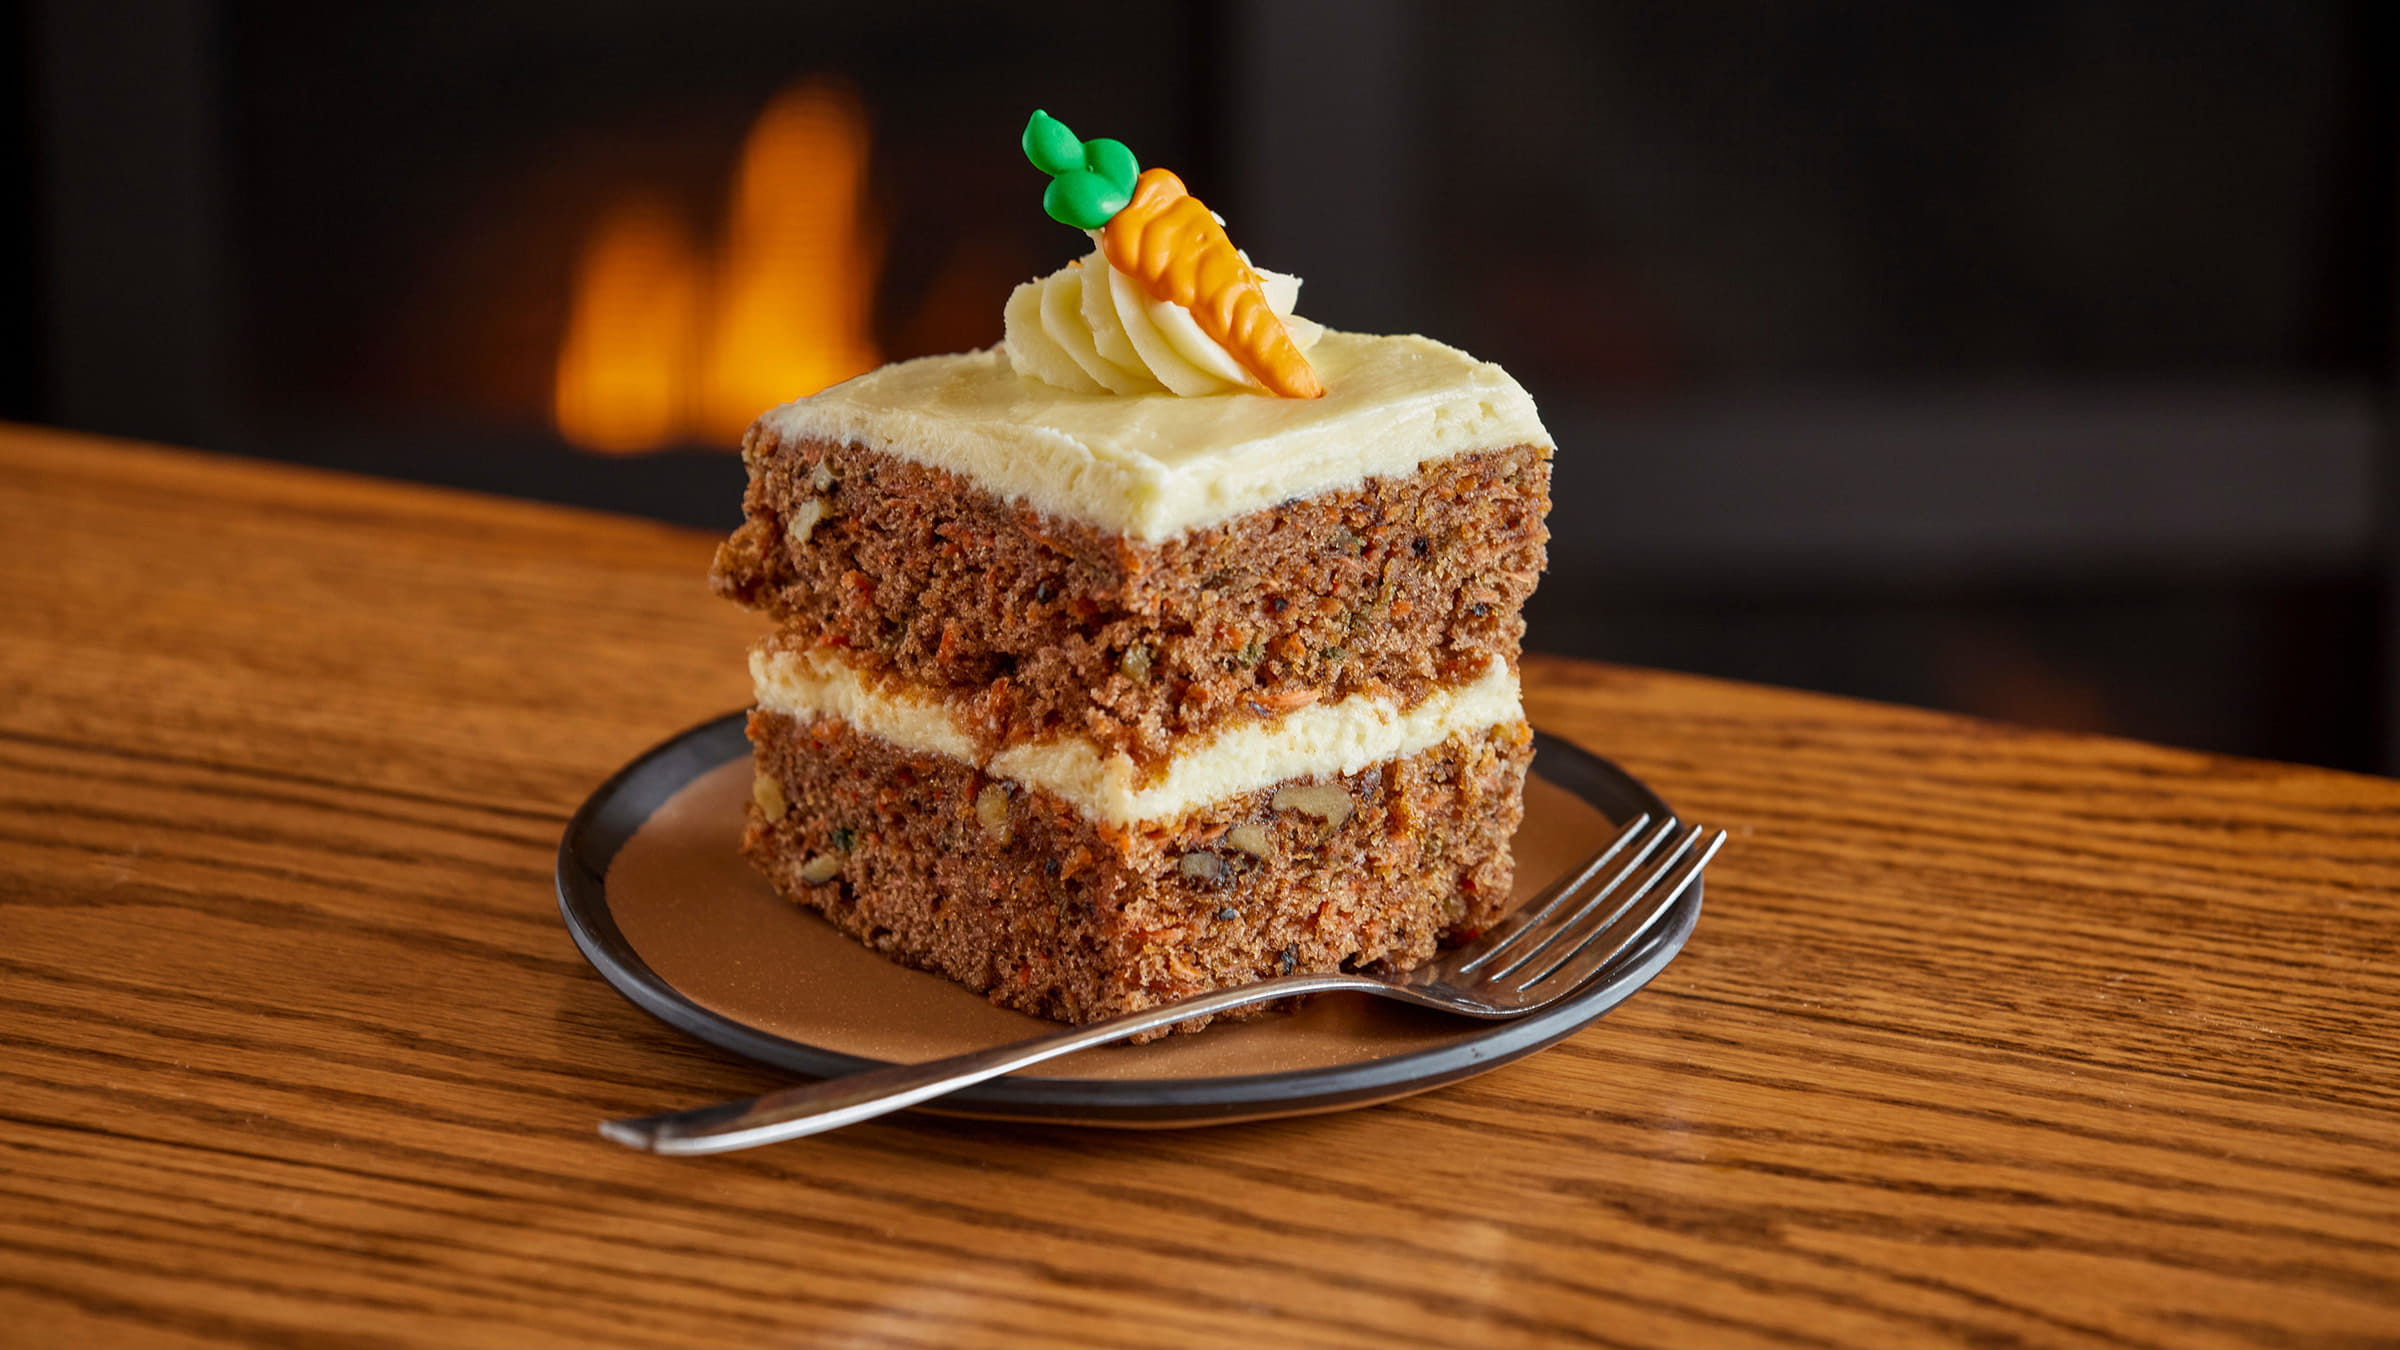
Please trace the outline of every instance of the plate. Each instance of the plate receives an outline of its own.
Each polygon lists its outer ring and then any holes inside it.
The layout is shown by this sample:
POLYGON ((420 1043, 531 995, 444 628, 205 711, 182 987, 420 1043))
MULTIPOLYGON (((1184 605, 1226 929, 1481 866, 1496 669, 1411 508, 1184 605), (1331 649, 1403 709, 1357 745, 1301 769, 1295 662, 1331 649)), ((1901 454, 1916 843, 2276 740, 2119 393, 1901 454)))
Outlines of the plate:
MULTIPOLYGON (((638 757, 599 788, 570 821, 559 852, 557 883, 563 918, 585 959, 628 1000, 677 1029, 720 1048, 812 1078, 851 1073, 891 1062, 924 1060, 1037 1035, 1057 1025, 1001 1008, 947 979, 894 964, 840 934, 811 911, 780 899, 736 853, 751 776, 744 713, 735 712, 690 729, 638 757)), ((1137 1045, 1094 1048, 956 1093, 927 1108, 944 1114, 1124 1127, 1188 1126, 1344 1109, 1402 1097, 1483 1073, 1550 1045, 1590 1024, 1655 977, 1689 940, 1701 907, 1697 883, 1651 936, 1598 983, 1547 1010, 1509 1021, 1478 1022, 1359 994, 1317 995, 1296 1011, 1137 1045)), ((1668 809, 1645 785, 1607 761, 1537 730, 1523 826, 1515 837, 1519 902, 1614 837, 1617 822, 1668 809)))

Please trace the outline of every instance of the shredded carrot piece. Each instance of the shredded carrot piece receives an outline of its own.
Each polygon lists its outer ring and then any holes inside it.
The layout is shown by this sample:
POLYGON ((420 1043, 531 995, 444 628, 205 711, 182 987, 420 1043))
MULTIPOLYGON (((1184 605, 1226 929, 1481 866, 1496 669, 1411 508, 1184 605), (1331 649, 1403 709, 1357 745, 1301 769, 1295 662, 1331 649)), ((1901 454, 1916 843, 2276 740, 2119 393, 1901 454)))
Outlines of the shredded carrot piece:
POLYGON ((1248 700, 1254 711, 1263 715, 1268 712, 1287 712, 1297 708, 1316 704, 1323 696, 1323 689, 1294 689, 1277 693, 1249 695, 1248 700))
POLYGON ((1132 200, 1100 229, 1103 250, 1111 265, 1138 281, 1154 299, 1179 304, 1190 310, 1202 329, 1271 392, 1284 397, 1315 398, 1325 394, 1324 386, 1269 304, 1257 273, 1244 261, 1212 214, 1171 171, 1152 167, 1138 177, 1132 200))

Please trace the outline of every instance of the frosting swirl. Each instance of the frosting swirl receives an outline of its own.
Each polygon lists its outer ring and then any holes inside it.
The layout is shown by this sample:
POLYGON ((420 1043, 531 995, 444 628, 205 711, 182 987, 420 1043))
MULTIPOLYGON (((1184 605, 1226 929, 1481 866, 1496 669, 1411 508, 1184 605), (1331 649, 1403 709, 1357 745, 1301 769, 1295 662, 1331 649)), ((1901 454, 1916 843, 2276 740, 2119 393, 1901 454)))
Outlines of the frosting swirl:
MULTIPOLYGON (((1165 392, 1185 396, 1264 391, 1265 386, 1204 329, 1184 305, 1152 298, 1138 281, 1113 267, 1097 247, 1091 255, 1016 288, 1006 305, 1004 344, 1015 372, 1072 392, 1128 395, 1165 392)), ((1322 326, 1292 314, 1301 281, 1295 277, 1254 268, 1273 312, 1283 319, 1295 345, 1305 352, 1322 335, 1322 326)))

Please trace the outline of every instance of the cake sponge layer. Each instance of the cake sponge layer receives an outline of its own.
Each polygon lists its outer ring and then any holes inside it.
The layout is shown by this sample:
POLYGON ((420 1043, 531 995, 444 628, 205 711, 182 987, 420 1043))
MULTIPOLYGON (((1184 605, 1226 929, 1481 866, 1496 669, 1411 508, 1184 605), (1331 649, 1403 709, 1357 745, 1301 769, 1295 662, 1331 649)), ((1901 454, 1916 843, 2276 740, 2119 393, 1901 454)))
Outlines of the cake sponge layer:
POLYGON ((961 476, 847 442, 783 441, 762 424, 747 447, 752 475, 745 523, 717 554, 717 589, 774 617, 792 648, 832 647, 878 681, 893 677, 954 703, 982 753, 1074 734, 1150 768, 1196 737, 1310 704, 1371 694, 1411 706, 1439 689, 1477 681, 1495 659, 1514 662, 1523 628, 1521 609, 1543 566, 1550 467, 1545 447, 1524 444, 1480 450, 1269 508, 1159 544, 1143 544, 1006 503, 961 476))
POLYGON ((1319 782, 1274 784, 1219 800, 1161 827, 1101 826, 1049 792, 994 778, 948 756, 904 749, 829 715, 805 720, 761 709, 749 723, 759 774, 743 850, 779 890, 876 950, 984 991, 997 1002, 1037 1015, 1080 1023, 1282 973, 1412 967, 1430 956, 1443 938, 1486 927, 1504 909, 1512 878, 1511 838, 1519 821, 1532 736, 1521 722, 1450 737, 1413 753, 1319 782))

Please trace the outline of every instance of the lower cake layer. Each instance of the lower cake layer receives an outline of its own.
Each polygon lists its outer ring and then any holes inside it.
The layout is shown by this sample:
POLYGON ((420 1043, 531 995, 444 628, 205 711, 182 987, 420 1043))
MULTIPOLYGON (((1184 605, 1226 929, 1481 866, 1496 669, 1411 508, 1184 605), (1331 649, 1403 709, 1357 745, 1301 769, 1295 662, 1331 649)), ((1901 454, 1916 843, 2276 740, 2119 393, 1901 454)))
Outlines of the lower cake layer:
POLYGON ((759 769, 743 851, 784 896, 817 910, 845 932, 890 957, 945 975, 1025 1013, 1080 1023, 1282 973, 1416 966, 1449 937, 1486 927, 1507 902, 1531 736, 1522 721, 1455 735, 1422 750, 1341 777, 1267 785, 1190 811, 1171 822, 1115 826, 1095 822, 1050 793, 993 777, 946 755, 912 751, 858 732, 837 716, 802 718, 761 710, 748 723, 759 769))

